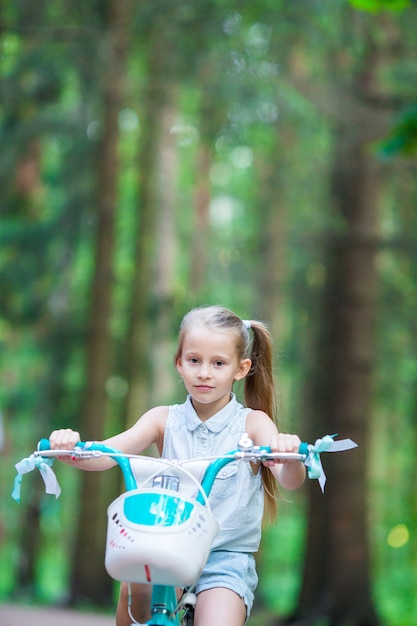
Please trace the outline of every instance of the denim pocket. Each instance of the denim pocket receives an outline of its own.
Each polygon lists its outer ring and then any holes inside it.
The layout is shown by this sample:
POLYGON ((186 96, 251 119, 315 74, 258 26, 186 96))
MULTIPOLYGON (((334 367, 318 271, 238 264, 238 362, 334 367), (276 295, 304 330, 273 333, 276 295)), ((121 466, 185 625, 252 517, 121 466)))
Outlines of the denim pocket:
POLYGON ((238 468, 236 463, 230 463, 223 468, 217 475, 212 490, 212 495, 218 499, 223 500, 232 496, 236 492, 237 474, 238 468))

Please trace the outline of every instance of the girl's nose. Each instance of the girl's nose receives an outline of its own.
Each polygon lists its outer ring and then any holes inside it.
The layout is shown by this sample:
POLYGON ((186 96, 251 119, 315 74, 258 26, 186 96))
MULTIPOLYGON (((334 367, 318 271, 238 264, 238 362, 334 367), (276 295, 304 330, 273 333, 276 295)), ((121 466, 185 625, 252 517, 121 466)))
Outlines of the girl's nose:
POLYGON ((210 377, 210 374, 208 366, 204 364, 202 364, 199 370, 199 377, 202 378, 206 379, 206 378, 210 377))

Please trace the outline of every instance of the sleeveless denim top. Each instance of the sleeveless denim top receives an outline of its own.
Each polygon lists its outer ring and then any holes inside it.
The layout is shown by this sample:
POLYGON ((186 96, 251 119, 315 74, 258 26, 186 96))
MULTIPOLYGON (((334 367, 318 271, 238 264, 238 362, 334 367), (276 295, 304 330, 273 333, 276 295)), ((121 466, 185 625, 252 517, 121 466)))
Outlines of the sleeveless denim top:
MULTIPOLYGON (((219 473, 209 497, 212 511, 220 526, 220 531, 213 544, 212 550, 226 550, 252 553, 257 551, 260 543, 264 496, 260 470, 255 476, 249 463, 237 461, 225 466, 219 473)), ((224 454, 236 449, 240 437, 245 431, 246 418, 251 409, 245 408, 236 400, 236 396, 232 394, 230 402, 220 411, 204 422, 200 420, 193 407, 190 395, 184 404, 170 406, 164 435, 163 458, 174 459, 183 459, 224 454)))

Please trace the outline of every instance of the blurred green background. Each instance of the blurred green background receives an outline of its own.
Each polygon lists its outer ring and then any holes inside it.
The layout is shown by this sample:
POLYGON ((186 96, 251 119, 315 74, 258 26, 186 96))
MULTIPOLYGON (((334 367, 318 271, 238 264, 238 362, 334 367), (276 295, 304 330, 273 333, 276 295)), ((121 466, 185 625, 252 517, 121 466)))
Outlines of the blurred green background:
POLYGON ((274 333, 281 428, 311 440, 328 432, 357 440, 359 450, 328 462, 328 489, 323 497, 312 486, 282 498, 278 522, 266 528, 259 560, 260 582, 254 614, 277 623, 309 624, 410 626, 417 622, 415 457, 417 253, 416 176, 417 132, 415 2, 403 0, 182 1, 98 0, 86 3, 70 0, 0 2, 1 101, 0 106, 0 395, 1 487, 0 600, 114 607, 117 591, 103 570, 105 509, 119 488, 116 474, 87 477, 63 465, 56 469, 64 491, 59 501, 44 495, 40 476, 25 476, 20 506, 10 499, 16 461, 30 454, 39 438, 64 425, 80 430, 84 439, 99 439, 129 426, 151 405, 182 401, 185 394, 172 365, 179 322, 189 307, 219 302, 246 318, 262 318, 274 333))

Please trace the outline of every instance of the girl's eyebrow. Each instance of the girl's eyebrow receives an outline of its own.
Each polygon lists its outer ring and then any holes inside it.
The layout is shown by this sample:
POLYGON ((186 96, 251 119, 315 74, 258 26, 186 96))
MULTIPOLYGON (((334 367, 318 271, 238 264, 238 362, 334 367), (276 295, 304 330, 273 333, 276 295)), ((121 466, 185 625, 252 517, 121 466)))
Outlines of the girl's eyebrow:
MULTIPOLYGON (((217 360, 226 361, 230 359, 230 357, 226 355, 225 355, 215 354, 217 355, 212 355, 209 357, 211 361, 212 360, 217 361, 217 360)), ((184 355, 189 356, 196 356, 200 357, 201 353, 197 350, 196 350, 189 349, 184 351, 184 355)))

